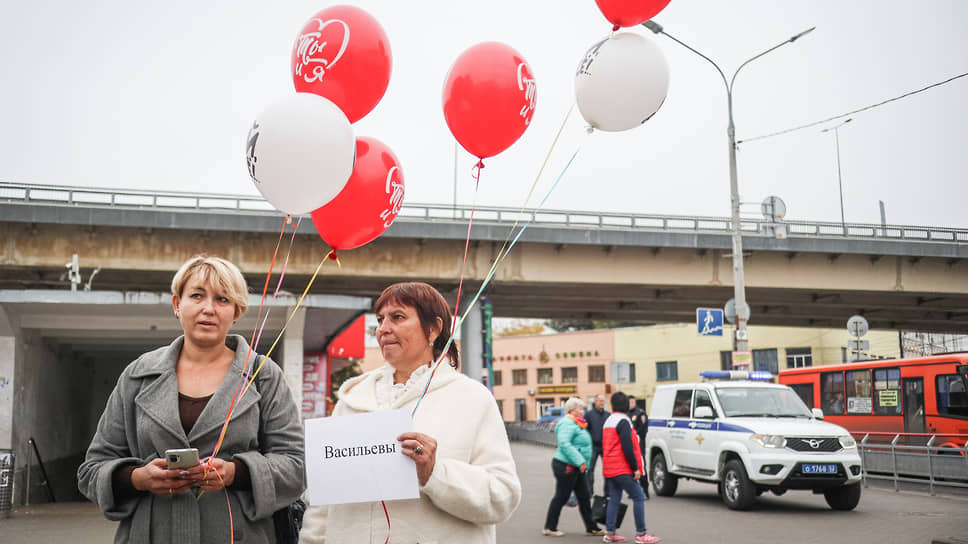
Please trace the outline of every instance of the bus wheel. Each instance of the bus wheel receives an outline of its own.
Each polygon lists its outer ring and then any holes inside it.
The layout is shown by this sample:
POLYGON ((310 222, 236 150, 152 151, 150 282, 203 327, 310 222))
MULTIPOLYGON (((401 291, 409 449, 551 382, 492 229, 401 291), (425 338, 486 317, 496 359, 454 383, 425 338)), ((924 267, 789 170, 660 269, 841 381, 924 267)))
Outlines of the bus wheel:
POLYGON ((663 455, 660 451, 653 456, 651 464, 651 478, 655 493, 660 496, 672 496, 676 492, 678 483, 678 477, 668 472, 666 463, 663 455))
POLYGON ((726 463, 721 483, 723 491, 722 497, 724 502, 730 509, 737 510, 746 510, 750 509, 754 501, 756 494, 755 487, 748 477, 742 461, 733 458, 726 463))
POLYGON ((861 486, 858 484, 853 484, 831 489, 824 492, 824 496, 828 504, 832 509, 846 511, 852 510, 858 505, 861 494, 861 486))

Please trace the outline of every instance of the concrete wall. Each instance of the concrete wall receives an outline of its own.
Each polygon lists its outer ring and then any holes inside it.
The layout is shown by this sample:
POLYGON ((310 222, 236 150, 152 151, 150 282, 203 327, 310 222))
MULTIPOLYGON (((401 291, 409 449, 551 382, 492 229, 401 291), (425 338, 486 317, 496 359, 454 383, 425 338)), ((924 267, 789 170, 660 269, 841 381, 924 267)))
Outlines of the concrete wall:
POLYGON ((88 443, 88 411, 82 408, 90 404, 91 379, 90 366, 72 359, 69 352, 58 353, 57 347, 49 345, 34 331, 25 330, 23 335, 24 359, 17 369, 17 389, 13 412, 13 442, 17 457, 17 467, 15 476, 16 504, 32 503, 50 501, 50 496, 43 483, 43 479, 34 451, 27 444, 32 437, 36 442, 56 500, 69 500, 81 497, 76 490, 76 470, 88 443), (29 464, 30 482, 26 481, 29 464))

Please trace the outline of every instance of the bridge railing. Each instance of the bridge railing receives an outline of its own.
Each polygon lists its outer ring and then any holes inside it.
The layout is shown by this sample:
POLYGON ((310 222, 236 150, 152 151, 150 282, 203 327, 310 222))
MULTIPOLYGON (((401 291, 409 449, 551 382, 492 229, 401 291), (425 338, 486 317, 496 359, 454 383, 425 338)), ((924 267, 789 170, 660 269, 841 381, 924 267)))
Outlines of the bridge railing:
MULTIPOLYGON (((475 208, 442 204, 405 203, 398 219, 428 222, 468 222, 473 211, 474 223, 481 225, 513 226, 527 223, 543 227, 691 233, 727 234, 731 232, 731 219, 719 217, 621 213, 481 206, 475 208)), ((79 187, 0 182, 0 202, 58 206, 84 206, 191 211, 214 213, 230 211, 256 215, 280 214, 262 197, 207 193, 79 187)), ((867 224, 793 220, 771 221, 766 219, 745 217, 740 220, 743 236, 871 239, 961 244, 968 242, 968 229, 924 226, 867 224)))

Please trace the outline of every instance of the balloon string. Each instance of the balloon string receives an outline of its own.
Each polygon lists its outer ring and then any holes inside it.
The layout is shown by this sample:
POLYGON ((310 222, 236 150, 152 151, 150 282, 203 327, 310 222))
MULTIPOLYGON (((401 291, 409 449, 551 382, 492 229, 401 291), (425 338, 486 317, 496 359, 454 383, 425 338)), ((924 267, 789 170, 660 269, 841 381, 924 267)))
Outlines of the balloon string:
POLYGON ((388 532, 384 544, 388 544, 390 540, 390 518, 387 507, 386 502, 381 500, 381 504, 383 508, 385 515, 387 523, 387 530, 388 532))
POLYGON ((458 314, 464 276, 474 215, 476 208, 476 202, 478 194, 480 174, 480 171, 484 166, 481 159, 471 172, 475 182, 474 191, 474 196, 469 219, 465 243, 463 258, 460 270, 457 296, 454 308, 454 318, 452 323, 451 334, 453 334, 456 323, 456 319, 458 314))
MULTIPOLYGON (((283 221, 282 227, 266 278, 260 302, 257 318, 262 317, 262 312, 266 298, 273 268, 275 264, 281 242, 284 236, 286 227, 290 220, 290 215, 287 214, 283 221)), ((261 333, 268 316, 268 308, 265 317, 262 321, 262 325, 253 330, 249 345, 241 373, 242 380, 243 384, 249 370, 249 361, 254 348, 253 343, 258 341, 261 336, 261 333)), ((240 385, 236 389, 233 395, 228 412, 222 426, 218 440, 211 456, 214 457, 219 451, 225 436, 232 412, 239 397, 240 385)))
POLYGON ((259 365, 244 389, 241 396, 243 396, 249 389, 276 346, 277 346, 288 326, 303 302, 318 275, 321 268, 325 262, 331 259, 336 261, 337 265, 341 268, 341 263, 338 258, 334 260, 331 255, 335 255, 335 250, 331 250, 323 258, 317 266, 306 287, 279 333, 264 356, 262 361, 259 365))
POLYGON ((291 254, 296 233, 303 217, 299 217, 293 225, 294 229, 292 235, 289 248, 283 264, 283 268, 279 277, 277 285, 273 294, 273 298, 277 297, 287 270, 289 258, 291 254))
MULTIPOLYGON (((484 290, 489 284, 499 266, 511 251, 527 228, 533 220, 533 214, 516 234, 508 247, 498 254, 484 281, 453 328, 454 330, 442 350, 441 356, 435 361, 433 369, 428 377, 420 396, 411 413, 412 418, 416 412, 428 390, 431 382, 446 354, 448 349, 466 317, 479 299, 484 290)), ((555 181, 541 200, 536 210, 540 210, 563 178, 581 149, 582 144, 580 143, 555 181)), ((590 130, 585 134, 591 134, 590 130)))

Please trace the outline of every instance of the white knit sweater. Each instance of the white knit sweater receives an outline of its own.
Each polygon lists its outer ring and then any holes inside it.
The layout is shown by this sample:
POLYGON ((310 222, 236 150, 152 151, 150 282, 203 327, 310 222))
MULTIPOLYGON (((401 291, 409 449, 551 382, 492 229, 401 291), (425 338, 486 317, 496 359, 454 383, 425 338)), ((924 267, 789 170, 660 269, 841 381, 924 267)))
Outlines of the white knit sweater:
MULTIPOLYGON (((414 417, 413 429, 437 439, 438 445, 434 470, 418 499, 386 502, 391 519, 389 528, 380 502, 311 507, 306 515, 300 541, 308 544, 383 543, 389 533, 393 544, 456 542, 467 544, 496 542, 495 525, 508 519, 520 502, 521 488, 503 422, 493 397, 485 387, 454 370, 445 361, 438 369, 414 417)), ((340 389, 334 416, 401 408, 414 409, 429 373, 415 373, 413 383, 394 391, 389 406, 385 405, 387 397, 385 389, 379 396, 383 402, 377 403, 377 387, 385 388, 385 366, 347 381, 340 389)))

